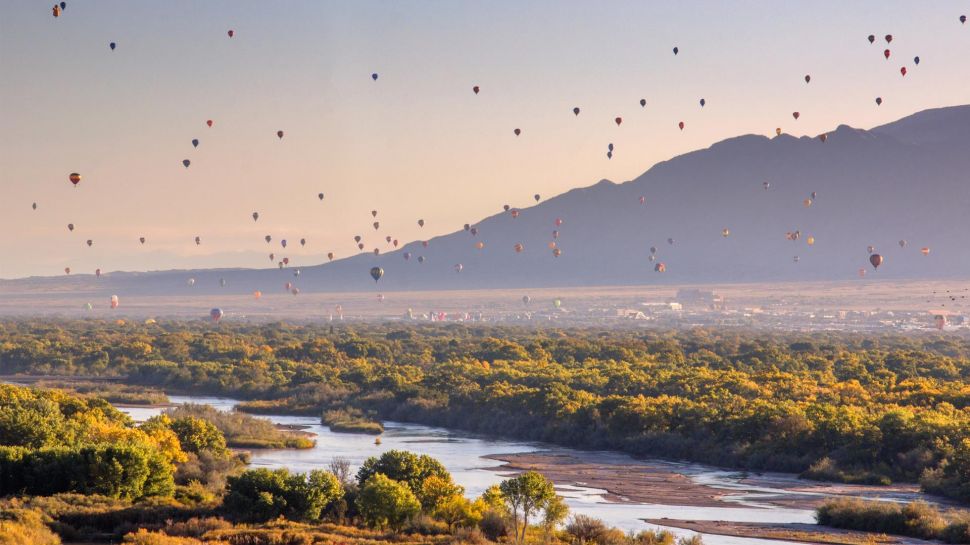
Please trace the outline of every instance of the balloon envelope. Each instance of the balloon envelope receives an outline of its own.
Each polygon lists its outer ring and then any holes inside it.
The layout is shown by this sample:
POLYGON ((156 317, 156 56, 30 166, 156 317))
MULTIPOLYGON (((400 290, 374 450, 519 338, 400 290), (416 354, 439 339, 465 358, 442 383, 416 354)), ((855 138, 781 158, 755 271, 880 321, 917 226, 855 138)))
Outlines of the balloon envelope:
POLYGON ((379 267, 374 267, 370 269, 370 275, 376 283, 384 274, 384 270, 379 267))

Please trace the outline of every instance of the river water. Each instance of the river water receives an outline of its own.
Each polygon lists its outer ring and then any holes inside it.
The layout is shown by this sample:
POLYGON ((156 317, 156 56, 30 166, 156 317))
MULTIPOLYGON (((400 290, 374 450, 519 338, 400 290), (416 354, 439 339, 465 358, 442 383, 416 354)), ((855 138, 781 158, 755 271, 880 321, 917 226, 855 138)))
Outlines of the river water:
MULTIPOLYGON (((486 438, 456 431, 413 424, 386 422, 381 445, 374 445, 374 436, 332 432, 315 417, 260 416, 278 424, 302 426, 316 441, 315 448, 302 450, 252 450, 251 463, 252 467, 285 468, 299 472, 315 469, 326 469, 333 457, 344 457, 356 468, 367 458, 391 449, 399 449, 432 456, 443 463, 458 484, 464 486, 469 497, 480 495, 487 487, 505 478, 498 470, 501 463, 484 456, 553 449, 566 453, 569 449, 538 443, 520 442, 486 438)), ((813 512, 809 510, 781 508, 757 503, 757 499, 765 494, 765 489, 741 484, 736 473, 693 465, 685 465, 684 473, 698 482, 732 491, 732 507, 699 507, 607 502, 604 498, 607 491, 568 484, 557 484, 558 493, 566 498, 572 513, 586 514, 603 520, 610 525, 633 531, 657 527, 641 520, 667 518, 695 520, 718 520, 744 522, 814 523, 813 512)), ((231 411, 238 401, 224 398, 169 395, 172 404, 190 403, 205 404, 226 411, 231 411)), ((702 536, 706 545, 767 545, 787 542, 709 535, 702 536)), ((119 407, 137 421, 142 421, 161 412, 163 407, 119 407)), ((667 528, 678 536, 693 535, 691 531, 667 528)), ((603 453, 615 459, 617 453, 603 453)))

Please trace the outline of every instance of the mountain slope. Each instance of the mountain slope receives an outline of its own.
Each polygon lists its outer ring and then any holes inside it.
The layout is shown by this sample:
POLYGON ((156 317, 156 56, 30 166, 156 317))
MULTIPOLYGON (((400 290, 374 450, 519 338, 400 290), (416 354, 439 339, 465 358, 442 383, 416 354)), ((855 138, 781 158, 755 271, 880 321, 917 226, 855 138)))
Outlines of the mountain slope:
POLYGON ((634 180, 619 185, 605 180, 588 187, 573 190, 521 211, 517 219, 504 211, 477 222, 478 236, 462 231, 432 239, 426 249, 417 241, 380 257, 366 254, 304 269, 298 279, 288 270, 171 271, 152 273, 116 273, 95 283, 93 278, 51 279, 56 282, 74 282, 77 288, 136 294, 185 292, 187 277, 195 277, 198 292, 276 290, 289 280, 305 291, 472 288, 849 279, 862 267, 878 278, 941 278, 970 276, 970 252, 965 251, 970 218, 970 105, 925 111, 867 131, 840 125, 824 143, 817 138, 739 136, 658 164, 634 180), (874 245, 886 263, 875 273, 868 264, 867 245, 874 245), (651 245, 667 268, 665 273, 655 273, 648 258, 651 245), (547 246, 557 228, 562 256, 556 259, 547 246), (369 277, 368 270, 377 265, 386 271, 378 286, 369 277), (800 230, 800 240, 786 241, 785 232, 800 230), (809 208, 802 203, 814 191, 818 195, 809 208), (514 244, 522 242, 526 251, 514 253, 514 244), (923 245, 932 248, 929 256, 920 255, 923 245), (464 265, 461 274, 453 270, 456 263, 464 265), (477 241, 486 243, 483 250, 474 249, 477 241), (809 234, 815 238, 814 246, 806 244, 809 234), (732 233, 726 238, 720 234, 725 227, 732 233))

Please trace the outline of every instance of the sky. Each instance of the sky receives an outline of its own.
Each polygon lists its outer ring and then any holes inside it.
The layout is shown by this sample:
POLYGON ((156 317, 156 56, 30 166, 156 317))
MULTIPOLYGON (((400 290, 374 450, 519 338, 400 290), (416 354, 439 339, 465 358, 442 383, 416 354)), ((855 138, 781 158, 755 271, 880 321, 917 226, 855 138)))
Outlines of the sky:
POLYGON ((451 232, 510 206, 529 207, 536 192, 546 198, 605 178, 618 182, 633 179, 656 163, 742 133, 773 135, 776 127, 794 135, 816 135, 842 125, 870 128, 928 108, 970 103, 970 24, 960 25, 959 15, 970 14, 970 2, 938 1, 612 1, 304 1, 70 0, 58 19, 51 16, 51 2, 5 0, 0 7, 0 232, 0 278, 103 271, 272 266, 285 256, 295 265, 309 265, 358 253, 353 237, 361 234, 367 246, 390 250, 385 234, 404 243, 451 232), (67 179, 72 171, 84 176, 77 189, 67 179), (371 210, 377 210, 380 230, 373 230, 371 210))

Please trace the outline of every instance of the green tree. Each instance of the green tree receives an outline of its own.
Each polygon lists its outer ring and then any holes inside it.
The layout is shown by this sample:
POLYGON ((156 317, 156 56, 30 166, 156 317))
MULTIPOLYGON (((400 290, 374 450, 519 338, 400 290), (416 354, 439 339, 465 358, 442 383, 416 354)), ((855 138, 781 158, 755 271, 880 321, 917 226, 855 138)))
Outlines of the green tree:
POLYGON ((512 516, 516 544, 524 542, 530 516, 543 509, 555 498, 555 490, 552 482, 538 472, 530 471, 518 476, 504 481, 499 485, 502 495, 512 516), (520 515, 522 520, 521 533, 519 529, 519 522, 520 515))
POLYGON ((372 457, 367 459, 357 472, 357 482, 361 487, 372 476, 379 473, 391 479, 404 483, 416 495, 420 494, 425 481, 428 477, 436 476, 447 482, 451 483, 451 475, 439 461, 427 455, 418 455, 410 452, 399 450, 388 450, 379 457, 372 457))
POLYGON ((224 435, 211 423, 202 419, 190 416, 172 419, 170 425, 171 429, 178 437, 183 449, 188 452, 198 453, 206 451, 220 454, 228 451, 224 435))
POLYGON ((343 490, 334 474, 323 471, 313 471, 308 474, 293 474, 285 469, 270 470, 264 468, 242 472, 239 476, 230 477, 227 482, 227 492, 223 504, 226 511, 236 518, 258 521, 265 521, 282 516, 291 520, 314 522, 320 520, 325 509, 330 505, 343 497, 343 490))
POLYGON ((406 521, 418 514, 421 508, 420 502, 408 486, 390 478, 381 473, 376 473, 364 481, 356 501, 359 512, 368 525, 378 528, 385 528, 400 529, 406 521))

